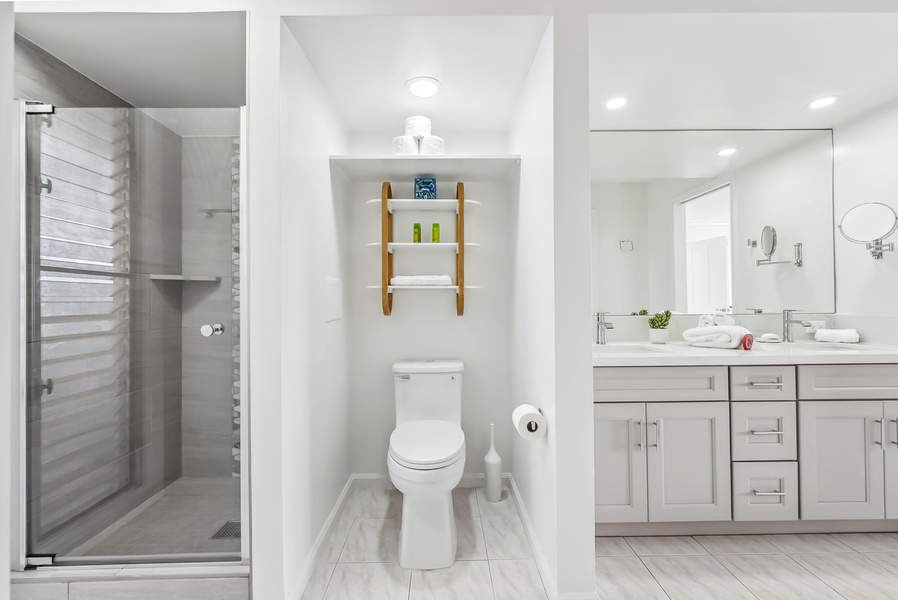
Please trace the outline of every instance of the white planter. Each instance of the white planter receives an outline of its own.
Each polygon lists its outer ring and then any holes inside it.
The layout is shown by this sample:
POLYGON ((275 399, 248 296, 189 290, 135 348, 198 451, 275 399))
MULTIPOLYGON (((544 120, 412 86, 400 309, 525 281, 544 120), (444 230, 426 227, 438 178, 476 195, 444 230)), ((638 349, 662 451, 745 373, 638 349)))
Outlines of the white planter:
POLYGON ((668 329, 655 329, 649 328, 649 342, 657 344, 662 344, 667 343, 668 339, 668 329))

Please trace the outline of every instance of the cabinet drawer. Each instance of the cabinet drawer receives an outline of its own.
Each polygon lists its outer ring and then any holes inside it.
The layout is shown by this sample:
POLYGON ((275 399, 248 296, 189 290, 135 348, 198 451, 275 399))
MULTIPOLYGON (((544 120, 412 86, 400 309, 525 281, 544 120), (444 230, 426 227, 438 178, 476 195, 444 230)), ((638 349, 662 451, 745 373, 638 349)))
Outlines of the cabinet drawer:
POLYGON ((746 462, 733 464, 733 521, 755 521, 798 520, 799 514, 798 509, 799 505, 798 466, 797 462, 746 462))
POLYGON ((797 461, 797 418, 795 402, 742 402, 731 404, 731 425, 732 457, 733 461, 797 461))
POLYGON ((732 367, 729 372, 731 400, 738 401, 790 401, 796 399, 796 379, 794 366, 760 366, 758 367, 732 367))
POLYGON ((803 365, 798 367, 798 397, 803 400, 862 399, 898 399, 898 365, 889 364, 879 365, 803 365))
POLYGON ((728 400, 727 367, 594 367, 594 402, 624 402, 723 401, 728 400))

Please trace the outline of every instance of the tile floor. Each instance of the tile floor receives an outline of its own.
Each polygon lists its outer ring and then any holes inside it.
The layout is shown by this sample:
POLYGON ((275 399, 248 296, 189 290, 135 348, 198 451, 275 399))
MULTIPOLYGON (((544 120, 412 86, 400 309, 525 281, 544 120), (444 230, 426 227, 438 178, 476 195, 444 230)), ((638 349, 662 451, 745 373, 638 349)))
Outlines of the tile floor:
POLYGON ((136 509, 72 552, 72 556, 148 555, 194 553, 240 553, 240 539, 209 539, 228 520, 240 520, 240 478, 214 478, 182 477, 164 489, 149 502, 136 509))
POLYGON ((596 586, 601 600, 724 600, 754 599, 767 600, 879 600, 898 597, 898 533, 877 533, 873 534, 829 534, 742 536, 596 537, 596 586))
POLYGON ((426 571, 402 569, 398 564, 399 529, 402 497, 397 490, 353 490, 334 526, 332 534, 322 549, 322 561, 317 567, 303 595, 302 600, 399 600, 545 600, 546 596, 523 525, 508 490, 503 490, 503 499, 495 504, 487 502, 482 488, 460 488, 453 491, 458 538, 457 562, 448 569, 426 571))

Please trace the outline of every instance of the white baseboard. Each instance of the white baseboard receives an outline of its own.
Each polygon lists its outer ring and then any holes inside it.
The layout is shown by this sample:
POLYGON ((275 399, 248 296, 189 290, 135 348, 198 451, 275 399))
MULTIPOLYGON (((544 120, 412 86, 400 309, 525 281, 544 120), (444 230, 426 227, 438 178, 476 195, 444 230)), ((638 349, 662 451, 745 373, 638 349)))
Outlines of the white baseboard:
POLYGON ((286 596, 287 600, 299 600, 304 592, 319 561, 319 555, 324 544, 330 535, 334 525, 344 506, 349 493, 353 486, 356 476, 351 474, 317 538, 302 569, 301 575, 291 591, 286 596))
POLYGON ((521 499, 520 493, 512 475, 508 474, 511 492, 528 536, 536 564, 549 600, 558 600, 557 586, 548 564, 528 513, 521 499))

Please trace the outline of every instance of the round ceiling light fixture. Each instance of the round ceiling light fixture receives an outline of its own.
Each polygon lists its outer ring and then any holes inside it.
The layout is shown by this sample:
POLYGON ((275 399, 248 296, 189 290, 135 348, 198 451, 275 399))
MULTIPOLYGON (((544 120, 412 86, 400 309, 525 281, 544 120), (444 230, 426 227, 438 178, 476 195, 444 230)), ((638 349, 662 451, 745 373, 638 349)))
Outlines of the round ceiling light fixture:
POLYGON ((722 157, 726 157, 734 155, 737 151, 737 148, 726 148, 719 150, 717 154, 722 157))
POLYGON ((615 110, 621 108, 626 105, 628 101, 626 97, 617 97, 611 99, 606 102, 606 108, 610 110, 615 110))
POLYGON ((809 103, 809 108, 814 109, 818 109, 826 107, 831 105, 835 103, 837 99, 837 96, 827 96, 815 100, 809 103))
POLYGON ((405 83, 405 87, 409 92, 415 96, 423 98, 428 98, 437 94, 442 88, 441 82, 434 78, 423 76, 412 78, 405 83))

